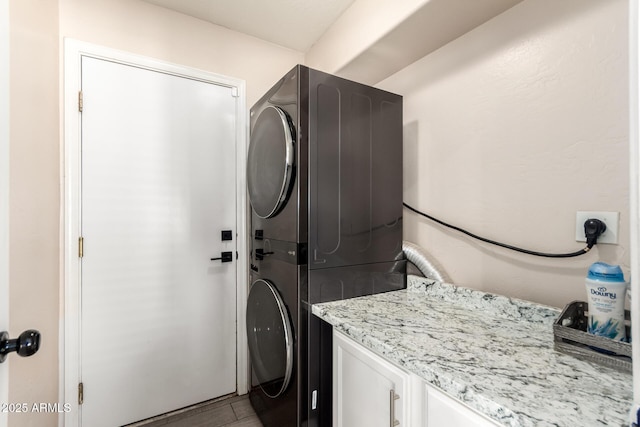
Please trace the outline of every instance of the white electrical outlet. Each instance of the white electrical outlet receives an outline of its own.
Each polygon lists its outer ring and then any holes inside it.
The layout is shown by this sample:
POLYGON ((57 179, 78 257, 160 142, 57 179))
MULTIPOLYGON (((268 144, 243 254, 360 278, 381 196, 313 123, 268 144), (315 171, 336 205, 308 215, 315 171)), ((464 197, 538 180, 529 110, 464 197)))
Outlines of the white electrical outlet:
POLYGON ((606 226, 606 230, 597 240, 598 244, 606 243, 611 244, 618 244, 619 216, 619 212, 606 212, 584 211, 578 211, 576 214, 576 241, 586 242, 586 239, 584 229, 584 223, 589 219, 598 219, 604 222, 606 226))

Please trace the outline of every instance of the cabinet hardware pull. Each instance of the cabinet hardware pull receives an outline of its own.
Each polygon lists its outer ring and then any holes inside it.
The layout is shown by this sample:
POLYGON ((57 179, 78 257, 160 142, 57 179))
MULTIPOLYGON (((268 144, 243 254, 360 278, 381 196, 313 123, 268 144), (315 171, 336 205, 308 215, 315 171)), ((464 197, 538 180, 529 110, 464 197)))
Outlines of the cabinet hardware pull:
POLYGON ((391 389, 390 392, 390 427, 394 427, 399 425, 400 423, 399 421, 395 419, 395 400, 397 400, 401 397, 397 393, 396 395, 395 390, 391 389))

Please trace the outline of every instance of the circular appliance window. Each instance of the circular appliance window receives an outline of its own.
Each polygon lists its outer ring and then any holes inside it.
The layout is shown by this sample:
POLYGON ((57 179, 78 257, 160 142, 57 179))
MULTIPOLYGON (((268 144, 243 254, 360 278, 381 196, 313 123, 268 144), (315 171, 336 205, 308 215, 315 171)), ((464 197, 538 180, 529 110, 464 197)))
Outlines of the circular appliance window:
POLYGON ((274 398, 280 396, 286 389, 291 379, 293 363, 293 340, 292 329, 285 304, 274 286, 268 280, 258 279, 252 285, 249 293, 247 309, 247 332, 249 351, 253 369, 262 389, 267 396, 274 398))
POLYGON ((247 166, 247 177, 250 202, 256 214, 262 218, 274 217, 285 204, 291 182, 294 163, 294 140, 289 120, 287 114, 279 107, 269 106, 262 111, 256 121, 251 134, 247 166))

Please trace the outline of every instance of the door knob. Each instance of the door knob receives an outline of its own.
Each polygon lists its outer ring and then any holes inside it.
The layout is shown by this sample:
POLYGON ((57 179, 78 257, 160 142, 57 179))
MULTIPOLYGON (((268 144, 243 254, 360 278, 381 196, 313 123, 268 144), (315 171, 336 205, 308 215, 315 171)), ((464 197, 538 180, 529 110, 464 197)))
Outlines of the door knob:
POLYGON ((41 338, 40 332, 36 330, 27 330, 21 333, 17 339, 9 339, 9 335, 8 332, 4 331, 0 333, 0 363, 4 362, 8 353, 15 351, 20 357, 28 357, 33 355, 39 350, 41 338))

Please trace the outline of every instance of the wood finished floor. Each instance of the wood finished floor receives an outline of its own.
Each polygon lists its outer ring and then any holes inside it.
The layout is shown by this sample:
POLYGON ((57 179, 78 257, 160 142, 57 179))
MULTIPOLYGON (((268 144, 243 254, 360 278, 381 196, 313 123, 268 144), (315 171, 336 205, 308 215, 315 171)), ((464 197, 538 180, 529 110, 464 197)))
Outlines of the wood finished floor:
POLYGON ((233 396, 218 400, 203 403, 181 410, 175 412, 125 426, 128 427, 263 427, 249 402, 248 395, 241 396, 233 396))

